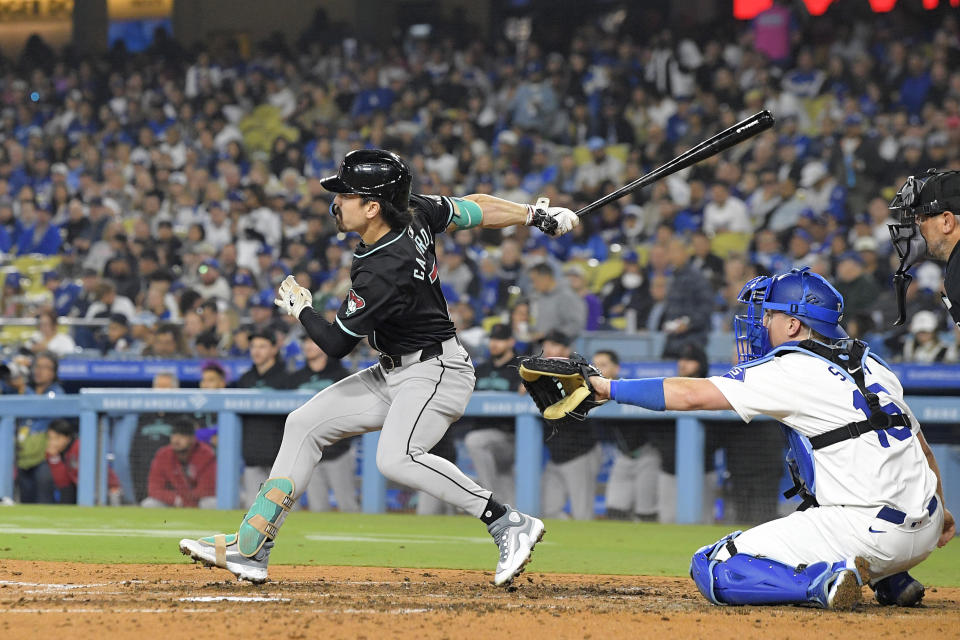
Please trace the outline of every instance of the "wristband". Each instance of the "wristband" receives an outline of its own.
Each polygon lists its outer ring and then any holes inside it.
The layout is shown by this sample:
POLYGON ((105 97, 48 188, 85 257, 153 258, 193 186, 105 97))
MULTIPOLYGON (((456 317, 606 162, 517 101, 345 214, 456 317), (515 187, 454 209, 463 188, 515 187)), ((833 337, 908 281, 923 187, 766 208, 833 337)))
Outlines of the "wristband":
POLYGON ((648 378, 624 380, 611 380, 610 393, 611 399, 623 404, 629 404, 657 411, 665 411, 665 399, 663 383, 664 377, 648 378))
POLYGON ((529 204, 525 205, 527 211, 527 215, 526 219, 525 226, 530 226, 533 221, 533 217, 536 210, 534 206, 529 204))

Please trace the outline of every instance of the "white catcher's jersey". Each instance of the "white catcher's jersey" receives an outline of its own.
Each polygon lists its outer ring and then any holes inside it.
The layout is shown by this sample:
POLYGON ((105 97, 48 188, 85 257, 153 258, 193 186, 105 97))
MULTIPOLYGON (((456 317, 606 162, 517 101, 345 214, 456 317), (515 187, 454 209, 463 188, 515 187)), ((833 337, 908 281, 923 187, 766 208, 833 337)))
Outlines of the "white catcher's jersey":
MULTIPOLYGON (((865 358, 865 384, 867 389, 878 394, 881 406, 888 413, 909 415, 912 427, 896 427, 881 431, 870 432, 812 452, 815 477, 814 492, 820 505, 875 507, 888 506, 915 517, 925 514, 927 504, 936 491, 936 476, 930 468, 917 438, 920 426, 904 400, 902 386, 894 374, 874 357, 865 358)), ((806 439, 867 418, 869 410, 865 399, 850 376, 827 360, 806 352, 793 351, 736 367, 722 377, 709 377, 745 422, 760 414, 769 416, 790 427, 806 439)))

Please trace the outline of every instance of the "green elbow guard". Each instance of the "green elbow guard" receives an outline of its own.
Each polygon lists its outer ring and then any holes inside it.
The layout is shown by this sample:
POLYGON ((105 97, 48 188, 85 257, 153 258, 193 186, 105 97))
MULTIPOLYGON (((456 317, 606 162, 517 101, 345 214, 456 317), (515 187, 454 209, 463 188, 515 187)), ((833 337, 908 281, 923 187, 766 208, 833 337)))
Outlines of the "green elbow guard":
POLYGON ((455 204, 455 211, 451 221, 460 229, 469 229, 480 225, 482 221, 482 208, 475 202, 461 198, 450 198, 455 204))

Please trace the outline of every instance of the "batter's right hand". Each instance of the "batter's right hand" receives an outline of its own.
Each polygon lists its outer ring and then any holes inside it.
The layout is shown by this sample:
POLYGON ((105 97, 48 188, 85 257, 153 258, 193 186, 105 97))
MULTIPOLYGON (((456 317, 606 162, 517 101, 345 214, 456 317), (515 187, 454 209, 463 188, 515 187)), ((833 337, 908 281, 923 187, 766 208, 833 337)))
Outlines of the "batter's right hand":
POLYGON ((572 210, 562 207, 540 207, 532 205, 528 205, 527 225, 536 227, 542 231, 552 236, 563 235, 580 224, 580 219, 572 210))

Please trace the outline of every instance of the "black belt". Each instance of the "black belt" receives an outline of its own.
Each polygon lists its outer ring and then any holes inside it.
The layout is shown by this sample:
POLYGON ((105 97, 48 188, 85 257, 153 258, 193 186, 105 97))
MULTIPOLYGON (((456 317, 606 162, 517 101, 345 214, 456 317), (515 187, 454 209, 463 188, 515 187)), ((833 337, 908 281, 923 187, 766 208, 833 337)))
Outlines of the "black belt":
MULTIPOLYGON (((904 512, 885 506, 879 512, 876 517, 884 520, 893 524, 900 525, 904 523, 906 516, 904 512)), ((938 501, 935 495, 929 502, 926 508, 931 517, 936 510, 938 505, 938 501)))
POLYGON ((888 415, 887 423, 881 426, 874 425, 869 419, 848 424, 825 433, 809 438, 812 449, 817 450, 849 439, 853 439, 867 433, 897 427, 913 426, 906 414, 888 415))
MULTIPOLYGON (((402 356, 397 355, 395 356, 384 354, 380 354, 378 358, 380 364, 383 369, 388 372, 394 369, 402 366, 402 356)), ((440 356, 443 352, 443 348, 442 343, 435 343, 424 348, 421 352, 419 361, 423 362, 432 358, 440 356)))

